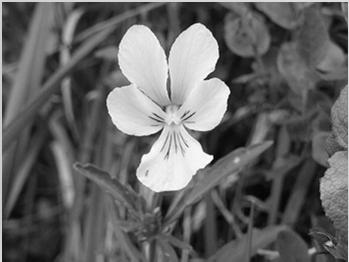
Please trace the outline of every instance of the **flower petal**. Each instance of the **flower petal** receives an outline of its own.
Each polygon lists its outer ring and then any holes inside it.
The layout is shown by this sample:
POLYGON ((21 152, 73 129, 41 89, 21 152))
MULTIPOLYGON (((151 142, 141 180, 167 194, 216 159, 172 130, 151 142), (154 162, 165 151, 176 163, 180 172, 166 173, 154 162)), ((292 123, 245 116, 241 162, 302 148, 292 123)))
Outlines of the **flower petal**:
POLYGON ((130 82, 135 84, 148 96, 154 101, 160 105, 165 106, 170 103, 166 85, 168 70, 167 62, 165 53, 158 40, 151 30, 147 27, 142 25, 134 25, 128 29, 121 41, 119 46, 118 61, 122 72, 130 82))
POLYGON ((177 38, 172 46, 169 56, 169 67, 171 82, 171 99, 174 104, 181 105, 184 101, 185 97, 190 93, 192 89, 210 73, 215 69, 215 66, 219 56, 218 44, 210 31, 203 25, 199 23, 196 23, 181 33, 177 38))
POLYGON ((109 114, 110 115, 115 126, 123 132, 130 135, 143 136, 152 134, 158 132, 164 127, 162 122, 165 115, 161 108, 139 90, 138 90, 134 84, 119 88, 114 88, 109 94, 107 98, 107 106, 109 114))
POLYGON ((190 136, 183 126, 176 127, 166 126, 165 127, 159 138, 154 144, 149 153, 143 156, 140 164, 137 170, 137 176, 140 182, 152 190, 156 192, 179 190, 186 186, 199 169, 203 168, 211 162, 213 157, 203 152, 200 143, 190 136))
POLYGON ((227 102, 230 92, 228 86, 222 81, 216 78, 211 78, 213 79, 203 81, 193 90, 187 99, 178 112, 184 124, 187 128, 199 131, 207 131, 212 129, 218 125, 223 117, 226 111, 227 107, 227 102))

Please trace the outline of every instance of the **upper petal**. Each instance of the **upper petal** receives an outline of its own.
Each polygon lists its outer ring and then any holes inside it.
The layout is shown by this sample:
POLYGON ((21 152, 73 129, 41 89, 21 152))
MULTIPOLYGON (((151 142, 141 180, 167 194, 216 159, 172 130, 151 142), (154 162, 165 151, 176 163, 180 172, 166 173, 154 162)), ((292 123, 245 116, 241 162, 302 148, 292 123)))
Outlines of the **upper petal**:
POLYGON ((178 113, 181 117, 181 119, 187 128, 199 131, 207 131, 212 129, 218 125, 223 117, 226 111, 227 107, 227 102, 230 92, 228 87, 222 80, 215 78, 203 81, 192 91, 180 109, 178 113))
POLYGON ((179 190, 186 186, 199 169, 203 168, 211 162, 213 157, 203 152, 200 143, 190 136, 183 126, 175 127, 178 129, 174 129, 167 125, 162 132, 159 138, 154 144, 149 153, 143 156, 140 164, 137 170, 137 177, 141 183, 156 192, 179 190))
POLYGON ((107 108, 113 122, 116 127, 126 134, 139 136, 148 135, 158 132, 163 128, 163 123, 164 113, 161 108, 139 90, 138 90, 134 84, 119 88, 114 88, 109 94, 107 98, 107 108))
POLYGON ((128 29, 120 43, 118 57, 119 65, 123 74, 127 77, 130 82, 135 84, 148 96, 153 100, 160 105, 165 106, 169 104, 169 99, 166 87, 168 68, 165 53, 158 40, 151 30, 147 27, 142 25, 134 25, 128 29))
POLYGON ((211 33, 203 24, 198 23, 191 26, 180 34, 175 41, 171 48, 169 56, 169 67, 171 83, 171 99, 174 104, 181 105, 184 101, 185 97, 190 93, 192 89, 210 73, 215 69, 215 66, 219 56, 218 43, 211 33))

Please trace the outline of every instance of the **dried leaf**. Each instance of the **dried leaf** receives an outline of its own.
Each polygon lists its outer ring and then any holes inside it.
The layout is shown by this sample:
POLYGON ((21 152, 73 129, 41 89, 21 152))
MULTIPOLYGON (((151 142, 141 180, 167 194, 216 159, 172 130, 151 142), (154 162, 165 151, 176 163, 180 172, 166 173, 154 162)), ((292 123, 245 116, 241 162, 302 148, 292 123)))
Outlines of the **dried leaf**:
POLYGON ((326 170, 325 176, 321 178, 320 185, 320 191, 322 204, 324 208, 326 214, 332 221, 337 232, 337 236, 339 244, 343 246, 347 247, 348 225, 348 155, 347 151, 339 151, 332 156, 329 160, 330 168, 326 170))

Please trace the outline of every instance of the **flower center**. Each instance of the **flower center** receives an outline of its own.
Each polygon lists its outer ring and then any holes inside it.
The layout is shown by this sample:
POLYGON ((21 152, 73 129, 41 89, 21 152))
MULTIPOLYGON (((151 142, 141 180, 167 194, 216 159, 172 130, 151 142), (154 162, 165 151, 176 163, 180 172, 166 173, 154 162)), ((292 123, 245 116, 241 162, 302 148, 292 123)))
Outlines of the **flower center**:
POLYGON ((178 125, 182 123, 180 116, 178 115, 178 111, 179 107, 175 105, 170 105, 166 107, 166 117, 165 121, 167 125, 178 125))

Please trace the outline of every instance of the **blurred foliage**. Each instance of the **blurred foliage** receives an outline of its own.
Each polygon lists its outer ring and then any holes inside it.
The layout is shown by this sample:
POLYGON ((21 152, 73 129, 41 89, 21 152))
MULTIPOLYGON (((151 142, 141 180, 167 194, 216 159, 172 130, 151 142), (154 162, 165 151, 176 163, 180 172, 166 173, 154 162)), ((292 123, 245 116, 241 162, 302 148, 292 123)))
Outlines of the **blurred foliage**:
POLYGON ((347 4, 334 3, 106 3, 3 3, 2 97, 3 129, 3 261, 228 261, 309 261, 326 262, 342 257, 342 233, 338 229, 347 218, 339 217, 331 211, 344 212, 348 199, 342 199, 347 155, 342 155, 347 149, 347 107, 341 106, 347 94, 339 96, 341 90, 347 83, 347 55, 348 49, 347 4), (155 136, 141 138, 126 136, 113 126, 107 113, 105 103, 106 94, 115 87, 128 84, 117 65, 117 46, 126 30, 133 24, 145 24, 153 30, 167 53, 174 40, 181 31, 196 22, 203 23, 211 30, 219 45, 220 57, 213 75, 225 81, 231 90, 228 110, 221 124, 211 132, 195 135, 202 143, 205 151, 216 156, 213 164, 200 172, 186 189, 178 192, 154 194, 137 182, 135 171, 143 153, 147 152, 155 136), (337 201, 336 194, 340 195, 341 201, 337 201))

